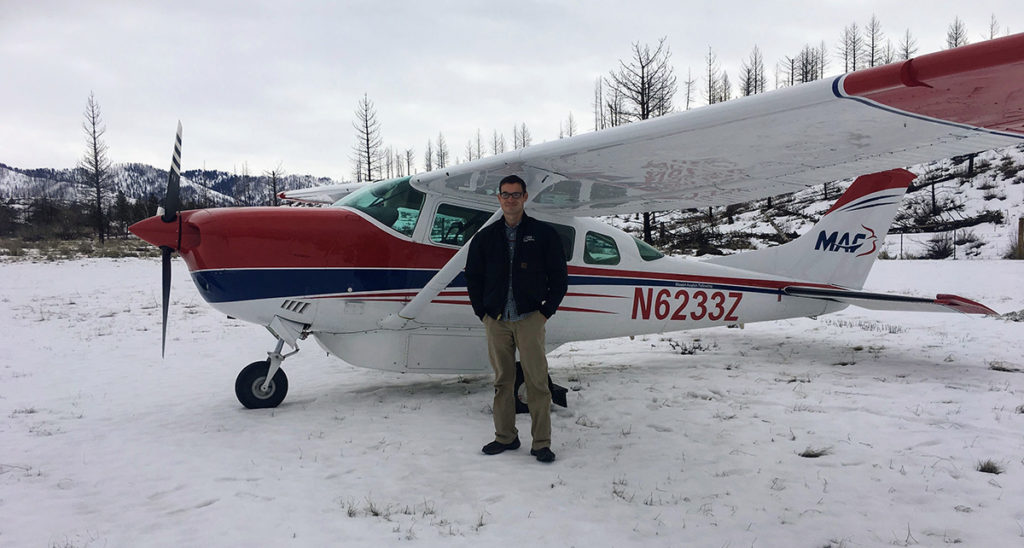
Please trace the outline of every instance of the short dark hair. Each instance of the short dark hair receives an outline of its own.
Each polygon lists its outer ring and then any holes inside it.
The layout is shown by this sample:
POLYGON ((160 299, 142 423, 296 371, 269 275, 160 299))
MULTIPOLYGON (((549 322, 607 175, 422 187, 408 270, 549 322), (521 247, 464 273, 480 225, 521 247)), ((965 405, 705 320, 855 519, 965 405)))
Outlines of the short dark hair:
POLYGON ((512 174, 505 177, 499 182, 499 193, 501 188, 501 187, 507 184, 518 184, 521 186, 522 192, 526 193, 527 190, 525 181, 517 175, 512 174))

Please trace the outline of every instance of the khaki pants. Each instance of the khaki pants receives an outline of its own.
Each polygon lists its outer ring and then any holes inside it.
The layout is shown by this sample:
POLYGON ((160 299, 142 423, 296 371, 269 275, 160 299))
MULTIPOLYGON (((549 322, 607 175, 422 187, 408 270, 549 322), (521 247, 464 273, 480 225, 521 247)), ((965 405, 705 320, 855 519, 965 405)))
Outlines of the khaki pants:
POLYGON ((551 396, 548 384, 548 366, 545 354, 545 317, 538 310, 518 321, 510 322, 497 320, 486 315, 483 320, 486 328, 490 361, 495 372, 493 414, 496 441, 509 444, 519 435, 515 423, 515 402, 514 398, 516 350, 518 348, 527 391, 527 402, 531 417, 532 450, 551 446, 551 427, 550 414, 551 396))

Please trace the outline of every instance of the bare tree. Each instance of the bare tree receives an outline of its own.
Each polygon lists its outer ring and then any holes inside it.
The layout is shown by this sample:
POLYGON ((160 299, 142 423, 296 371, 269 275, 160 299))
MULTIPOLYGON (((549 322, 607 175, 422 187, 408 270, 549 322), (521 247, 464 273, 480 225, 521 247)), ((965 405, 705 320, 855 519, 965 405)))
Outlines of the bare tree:
POLYGON ((784 77, 782 85, 787 86, 792 86, 799 83, 798 74, 799 76, 799 59, 796 57, 785 56, 777 65, 777 73, 781 73, 784 77))
POLYGON ((729 78, 727 72, 723 70, 721 75, 721 79, 719 85, 719 102, 729 101, 732 97, 732 86, 729 78))
POLYGON ((241 172, 233 189, 233 194, 236 202, 244 206, 254 206, 263 204, 262 196, 259 190, 260 181, 250 175, 247 162, 243 162, 241 172))
POLYGON ((740 92, 741 96, 748 96, 760 93, 766 92, 766 81, 763 55, 757 45, 755 45, 748 60, 742 62, 740 76, 740 92))
POLYGON ((383 164, 382 169, 382 178, 392 179, 394 175, 394 167, 393 160, 394 156, 392 147, 390 146, 381 151, 381 160, 379 160, 378 165, 383 164))
POLYGON ((433 164, 434 153, 433 152, 433 146, 432 141, 428 139, 425 150, 424 155, 424 168, 426 172, 430 172, 434 169, 433 164))
POLYGON ((532 140, 529 129, 524 121, 521 125, 514 126, 514 138, 513 136, 514 144, 514 149, 520 149, 529 146, 532 140))
POLYGON ((356 130, 356 142, 353 149, 355 162, 361 165, 361 171, 365 176, 365 181, 372 181, 379 177, 380 169, 377 163, 381 156, 382 141, 380 133, 380 127, 372 101, 371 102, 365 93, 355 112, 356 120, 352 125, 356 130))
POLYGON ((891 40, 886 40, 886 44, 881 51, 881 64, 889 64, 895 62, 897 58, 897 51, 893 46, 891 40))
POLYGON ((442 170, 450 162, 450 154, 447 143, 442 133, 439 133, 437 140, 437 146, 435 152, 435 167, 442 170))
POLYGON ((821 40, 817 49, 819 72, 817 79, 823 79, 829 64, 828 48, 825 41, 821 40))
POLYGON ((274 169, 263 172, 268 181, 270 189, 269 204, 275 206, 279 205, 278 193, 281 185, 282 185, 285 173, 280 162, 274 169))
POLYGON ((684 82, 685 110, 689 110, 690 108, 693 97, 693 91, 695 83, 695 80, 692 76, 691 70, 688 68, 687 74, 687 78, 684 82))
POLYGON ((628 122, 627 117, 625 113, 624 96, 620 90, 616 89, 612 89, 608 98, 606 98, 607 120, 609 127, 615 127, 628 122))
POLYGON ((804 83, 813 81, 823 77, 824 71, 824 62, 821 48, 813 48, 809 45, 805 45, 796 59, 790 66, 790 70, 794 70, 797 74, 792 74, 790 79, 792 84, 804 83))
POLYGON ((705 58, 706 64, 705 78, 706 82, 705 93, 705 98, 708 104, 713 104, 718 102, 720 95, 720 74, 721 70, 719 62, 710 45, 707 54, 705 58))
POLYGON ((405 168, 408 175, 414 175, 414 150, 411 148, 406 149, 404 154, 405 162, 405 168))
POLYGON ((897 54, 900 59, 905 60, 909 60, 918 50, 917 41, 911 34, 909 27, 905 32, 903 37, 901 38, 897 54))
POLYGON ((395 177, 402 177, 406 176, 405 164, 404 159, 404 155, 403 151, 394 150, 393 155, 393 160, 395 168, 395 177))
POLYGON ((864 44, 867 64, 870 68, 881 64, 883 34, 881 28, 881 23, 873 13, 870 19, 864 30, 864 44))
POLYGON ((604 107, 603 84, 603 78, 599 77, 595 80, 593 105, 594 113, 594 130, 597 131, 607 127, 607 119, 604 107))
POLYGON ((858 26, 855 22, 844 28, 841 37, 838 49, 841 56, 844 62, 844 72, 856 71, 864 51, 864 41, 858 26))
POLYGON ((107 156, 108 148, 103 139, 106 129, 105 125, 102 120, 101 109, 92 91, 89 94, 82 127, 86 135, 86 151, 79 163, 79 168, 82 174, 82 184, 87 187, 94 197, 90 209, 99 242, 103 245, 106 235, 106 218, 104 212, 104 204, 109 193, 111 164, 107 156))
POLYGON ((576 123, 572 112, 570 112, 565 126, 564 127, 560 121, 559 132, 559 138, 570 137, 574 136, 577 131, 576 127, 576 123))
POLYGON ((484 154, 484 147, 483 143, 481 130, 478 128, 476 132, 474 147, 474 150, 476 159, 480 159, 484 154))
POLYGON ((958 47, 969 44, 966 27, 965 23, 957 16, 949 26, 947 30, 946 45, 948 49, 958 47))
POLYGON ((499 134, 497 130, 493 130, 492 140, 491 145, 492 154, 497 155, 505 152, 506 144, 505 139, 503 134, 499 134))
POLYGON ((623 113, 627 120, 644 120, 671 112, 673 97, 677 89, 677 81, 671 63, 671 52, 666 43, 666 37, 662 37, 652 52, 650 46, 637 43, 632 44, 632 56, 628 63, 620 60, 618 69, 611 71, 606 83, 620 94, 625 108, 623 113))
POLYGON ((356 182, 364 182, 364 173, 362 160, 361 158, 357 158, 354 165, 353 172, 353 177, 356 182))
POLYGON ((994 13, 990 16, 990 23, 988 39, 993 39, 998 36, 1000 31, 998 22, 994 13))

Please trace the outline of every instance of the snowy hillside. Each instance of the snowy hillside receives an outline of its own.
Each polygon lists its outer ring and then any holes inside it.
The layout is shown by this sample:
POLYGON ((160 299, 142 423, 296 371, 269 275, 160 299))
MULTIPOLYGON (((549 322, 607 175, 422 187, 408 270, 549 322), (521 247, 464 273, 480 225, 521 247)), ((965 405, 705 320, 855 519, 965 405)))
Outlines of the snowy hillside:
MULTIPOLYGON (((19 169, 0 163, 0 198, 24 202, 43 196, 58 200, 70 200, 83 199, 89 192, 85 189, 75 185, 75 169, 19 169)), ((236 197, 249 193, 270 196, 266 188, 266 176, 253 177, 212 170, 190 170, 182 173, 181 184, 182 200, 186 203, 201 204, 207 207, 237 205, 236 197)), ((131 200, 147 199, 151 196, 162 198, 166 190, 168 170, 141 164, 130 163, 113 165, 111 180, 113 194, 121 190, 131 200)), ((285 175, 279 182, 279 190, 334 184, 332 179, 305 175, 285 175)))

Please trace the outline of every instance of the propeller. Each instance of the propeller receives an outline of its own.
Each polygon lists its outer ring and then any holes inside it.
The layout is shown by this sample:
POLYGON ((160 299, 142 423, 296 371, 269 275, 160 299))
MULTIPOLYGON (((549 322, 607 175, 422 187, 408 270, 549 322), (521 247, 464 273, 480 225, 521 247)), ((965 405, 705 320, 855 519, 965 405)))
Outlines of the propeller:
MULTIPOLYGON (((180 205, 180 163, 182 139, 182 126, 180 120, 178 123, 166 195, 164 201, 164 206, 158 213, 164 223, 181 223, 177 215, 180 205)), ((165 245, 160 247, 162 254, 162 342, 161 355, 164 356, 166 347, 167 324, 171 279, 171 261, 174 248, 165 245)), ((180 226, 177 231, 178 235, 178 248, 180 248, 180 226)))

